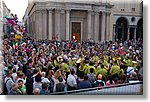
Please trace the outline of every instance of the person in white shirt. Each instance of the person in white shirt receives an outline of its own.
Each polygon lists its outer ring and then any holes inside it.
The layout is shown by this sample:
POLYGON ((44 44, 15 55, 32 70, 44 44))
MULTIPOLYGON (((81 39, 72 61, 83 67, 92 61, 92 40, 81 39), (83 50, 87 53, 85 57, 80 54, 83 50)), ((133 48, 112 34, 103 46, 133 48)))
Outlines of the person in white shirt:
POLYGON ((16 69, 13 69, 12 78, 14 82, 16 82, 17 72, 16 74, 16 69))
POLYGON ((75 72, 74 70, 71 70, 71 72, 68 76, 67 80, 68 90, 67 88, 68 91, 72 90, 76 90, 77 88, 77 84, 75 72))
POLYGON ((7 72, 6 70, 6 77, 4 81, 4 82, 6 85, 6 86, 8 93, 6 94, 10 93, 11 90, 14 83, 12 77, 11 79, 12 75, 12 72, 8 70, 7 72))

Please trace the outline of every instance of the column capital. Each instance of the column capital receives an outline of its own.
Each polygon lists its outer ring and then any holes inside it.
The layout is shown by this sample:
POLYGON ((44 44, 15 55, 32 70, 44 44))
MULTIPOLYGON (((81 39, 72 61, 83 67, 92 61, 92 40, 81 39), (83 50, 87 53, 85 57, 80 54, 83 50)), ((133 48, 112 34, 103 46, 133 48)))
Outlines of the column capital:
POLYGON ((64 10, 67 12, 70 12, 72 10, 68 8, 64 10))
POLYGON ((88 10, 87 9, 88 13, 92 13, 94 11, 92 10, 88 10))
POLYGON ((61 11, 61 8, 55 8, 55 12, 58 13, 62 12, 61 11))
POLYGON ((107 11, 106 10, 106 14, 109 15, 112 13, 107 11))
POLYGON ((62 8, 60 11, 61 14, 64 14, 65 12, 64 8, 63 10, 62 8))
POLYGON ((106 11, 101 11, 103 16, 105 13, 106 15, 106 11))
POLYGON ((52 13, 53 12, 53 8, 49 8, 48 11, 48 12, 52 13))
POLYGON ((47 9, 41 9, 41 13, 46 13, 47 11, 47 9))
POLYGON ((100 11, 94 11, 95 14, 98 15, 100 14, 100 11))
POLYGON ((41 10, 37 10, 34 12, 38 13, 41 13, 41 10))

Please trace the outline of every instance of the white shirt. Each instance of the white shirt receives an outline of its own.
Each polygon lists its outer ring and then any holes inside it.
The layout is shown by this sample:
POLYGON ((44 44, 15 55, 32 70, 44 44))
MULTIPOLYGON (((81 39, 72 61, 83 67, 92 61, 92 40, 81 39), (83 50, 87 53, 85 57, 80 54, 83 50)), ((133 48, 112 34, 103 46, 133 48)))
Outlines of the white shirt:
POLYGON ((41 80, 42 83, 49 83, 51 82, 47 79, 49 78, 42 77, 41 80))
POLYGON ((73 87, 77 84, 76 79, 73 75, 70 74, 67 79, 67 84, 71 86, 72 87, 73 87))
POLYGON ((134 71, 134 68, 132 67, 128 67, 127 70, 127 75, 131 75, 134 71))
POLYGON ((13 73, 12 76, 14 83, 16 81, 17 73, 13 73))
POLYGON ((11 91, 12 85, 15 83, 13 82, 12 78, 8 77, 5 78, 6 87, 8 91, 8 94, 11 91), (7 84, 6 81, 7 81, 7 84), (9 80, 8 80, 9 79, 9 80), (8 81, 7 80, 8 80, 8 81))
POLYGON ((67 60, 68 58, 66 54, 62 57, 67 60))
POLYGON ((18 65, 14 65, 13 67, 16 71, 17 73, 19 66, 18 65))

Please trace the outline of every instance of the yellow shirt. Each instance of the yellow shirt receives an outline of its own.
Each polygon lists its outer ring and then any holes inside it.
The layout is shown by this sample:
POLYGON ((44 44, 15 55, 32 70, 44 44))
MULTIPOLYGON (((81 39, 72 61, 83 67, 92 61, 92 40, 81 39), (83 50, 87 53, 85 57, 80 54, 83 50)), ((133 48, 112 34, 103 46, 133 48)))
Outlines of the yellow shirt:
POLYGON ((111 75, 118 74, 119 76, 120 71, 120 67, 116 65, 115 65, 111 67, 110 72, 111 75))
POLYGON ((99 69, 96 73, 96 75, 101 74, 105 77, 107 77, 107 70, 103 68, 104 69, 99 69))
POLYGON ((108 66, 108 62, 105 60, 104 60, 103 64, 106 68, 108 66))
POLYGON ((62 66, 62 70, 67 71, 65 72, 70 72, 70 69, 67 63, 62 63, 61 66, 62 66))
POLYGON ((54 61, 54 66, 57 67, 59 66, 59 64, 55 59, 54 61))
POLYGON ((83 67, 83 70, 86 75, 87 73, 87 69, 88 71, 89 64, 85 64, 83 67))
POLYGON ((93 68, 94 70, 94 74, 96 71, 96 70, 94 66, 88 66, 86 69, 85 74, 90 74, 90 69, 93 68))

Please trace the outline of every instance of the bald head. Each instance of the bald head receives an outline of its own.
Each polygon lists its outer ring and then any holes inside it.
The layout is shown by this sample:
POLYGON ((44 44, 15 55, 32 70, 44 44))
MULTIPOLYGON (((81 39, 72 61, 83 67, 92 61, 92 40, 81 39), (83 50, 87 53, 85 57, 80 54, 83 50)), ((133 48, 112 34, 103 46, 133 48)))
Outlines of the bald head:
POLYGON ((39 88, 35 88, 33 92, 34 95, 40 95, 40 89, 39 88))

